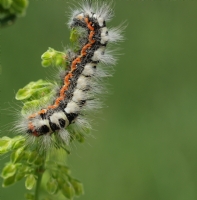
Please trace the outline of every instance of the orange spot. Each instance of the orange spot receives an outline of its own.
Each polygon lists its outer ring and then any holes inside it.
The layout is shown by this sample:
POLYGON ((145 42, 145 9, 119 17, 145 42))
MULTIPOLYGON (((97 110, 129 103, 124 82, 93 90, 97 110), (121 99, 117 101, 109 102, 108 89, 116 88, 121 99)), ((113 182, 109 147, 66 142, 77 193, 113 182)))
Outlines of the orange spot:
POLYGON ((28 117, 28 119, 36 117, 37 113, 35 113, 31 115, 28 117))
POLYGON ((34 126, 33 125, 31 122, 28 124, 28 128, 33 131, 34 126))
POLYGON ((32 123, 30 122, 28 125, 28 127, 32 132, 33 135, 37 137, 38 137, 38 133, 35 129, 34 131, 34 127, 32 123))
POLYGON ((47 109, 43 109, 39 111, 38 114, 45 114, 47 111, 47 109))

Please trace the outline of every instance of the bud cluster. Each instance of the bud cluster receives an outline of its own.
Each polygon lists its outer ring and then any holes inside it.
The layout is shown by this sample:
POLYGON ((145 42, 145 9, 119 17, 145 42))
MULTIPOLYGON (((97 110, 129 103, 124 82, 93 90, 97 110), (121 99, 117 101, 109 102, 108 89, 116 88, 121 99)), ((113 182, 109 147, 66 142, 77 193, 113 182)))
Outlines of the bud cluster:
MULTIPOLYGON (((25 178, 25 185, 26 189, 31 191, 41 183, 37 182, 41 182, 43 187, 45 188, 48 194, 48 199, 58 199, 59 196, 63 196, 68 199, 72 199, 76 196, 83 195, 83 187, 82 183, 75 179, 71 177, 71 173, 69 169, 64 162, 60 162, 57 157, 54 159, 54 155, 58 155, 59 149, 53 149, 53 155, 46 155, 44 152, 38 153, 37 149, 32 149, 28 148, 25 144, 25 138, 21 136, 17 136, 13 138, 5 137, 0 138, 0 154, 11 153, 10 157, 10 161, 5 165, 2 171, 1 176, 3 179, 3 187, 7 187, 25 178)), ((29 193, 25 196, 27 200, 34 200, 36 196, 32 193, 29 193)))
POLYGON ((61 163, 54 162, 50 162, 46 164, 46 168, 48 169, 48 175, 46 185, 46 189, 50 195, 59 195, 64 196, 68 199, 73 199, 75 195, 76 196, 79 196, 83 194, 84 192, 82 183, 75 179, 71 177, 71 173, 70 170, 65 164, 61 163))
POLYGON ((54 49, 49 47, 49 49, 41 56, 42 62, 42 66, 45 67, 53 66, 58 67, 66 67, 66 54, 62 52, 54 50, 54 49))

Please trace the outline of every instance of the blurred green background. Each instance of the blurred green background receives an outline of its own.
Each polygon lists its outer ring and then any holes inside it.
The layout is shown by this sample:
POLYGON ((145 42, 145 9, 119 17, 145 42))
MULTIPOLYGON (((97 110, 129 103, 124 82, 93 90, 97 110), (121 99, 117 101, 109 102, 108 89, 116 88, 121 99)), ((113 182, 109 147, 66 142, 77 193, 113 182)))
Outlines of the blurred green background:
MULTIPOLYGON (((109 79, 111 95, 107 96, 106 107, 96 116, 94 130, 84 144, 75 143, 71 146, 72 153, 67 160, 74 176, 84 183, 85 195, 79 199, 84 200, 197 200, 197 80, 197 1, 147 1, 115 0, 115 17, 109 25, 115 26, 126 20, 128 25, 125 31, 125 42, 118 46, 121 55, 115 70, 114 78, 109 79)), ((40 56, 50 47, 61 50, 69 43, 69 31, 66 25, 68 8, 68 0, 52 0, 44 1, 30 1, 26 16, 17 20, 14 25, 0 30, 1 65, 2 67, 0 100, 1 109, 5 109, 16 106, 15 95, 18 89, 24 86, 29 82, 48 77, 53 77, 53 70, 42 69, 40 56)), ((24 181, 9 188, 4 189, 0 188, 0 200, 24 199, 24 181)), ((14 118, 1 113, 1 126, 8 125, 14 118)), ((7 159, 1 157, 0 164, 0 170, 7 159)), ((11 134, 2 130, 1 135, 11 134)), ((11 112, 7 109, 5 113, 11 112)))

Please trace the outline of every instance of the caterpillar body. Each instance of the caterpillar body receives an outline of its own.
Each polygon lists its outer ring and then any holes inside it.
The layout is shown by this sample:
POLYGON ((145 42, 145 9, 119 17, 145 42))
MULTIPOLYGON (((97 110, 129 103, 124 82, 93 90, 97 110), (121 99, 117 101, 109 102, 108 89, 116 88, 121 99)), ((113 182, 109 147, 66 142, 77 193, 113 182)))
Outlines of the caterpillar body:
POLYGON ((37 110, 32 110, 23 115, 21 120, 17 123, 16 127, 20 132, 24 132, 28 137, 41 138, 46 138, 41 141, 51 141, 51 136, 54 132, 63 142, 68 143, 70 134, 67 128, 71 124, 89 126, 87 120, 85 122, 84 111, 93 110, 98 107, 98 99, 96 94, 102 91, 100 85, 101 78, 103 78, 107 76, 106 72, 110 65, 115 65, 116 59, 111 55, 112 51, 106 49, 107 45, 114 42, 121 41, 123 38, 121 34, 123 29, 119 28, 107 28, 106 23, 108 21, 112 18, 113 14, 110 4, 103 3, 100 5, 97 1, 93 2, 89 1, 85 1, 76 8, 72 10, 71 16, 68 24, 70 28, 76 28, 81 33, 79 39, 79 46, 77 51, 67 50, 67 54, 68 68, 64 71, 63 76, 61 71, 61 84, 58 91, 55 93, 57 94, 48 104, 43 107, 43 105, 37 110), (104 69, 100 68, 102 64, 104 69))

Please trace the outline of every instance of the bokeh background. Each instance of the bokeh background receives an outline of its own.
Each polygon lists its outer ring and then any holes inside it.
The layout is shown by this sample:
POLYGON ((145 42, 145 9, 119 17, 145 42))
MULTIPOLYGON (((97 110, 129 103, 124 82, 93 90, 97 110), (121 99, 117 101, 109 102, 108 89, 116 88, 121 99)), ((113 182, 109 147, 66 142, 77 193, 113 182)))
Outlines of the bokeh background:
MULTIPOLYGON (((84 183, 85 195, 79 198, 83 200, 180 200, 197 200, 197 194, 197 55, 197 1, 172 1, 166 0, 162 1, 148 1, 114 0, 115 17, 109 26, 115 26, 126 20, 128 25, 125 31, 125 41, 118 46, 121 55, 113 77, 109 80, 111 94, 107 96, 106 107, 95 118, 96 123, 92 136, 87 138, 84 144, 75 143, 72 147, 72 153, 67 160, 74 176, 84 183)), ((0 30, 1 66, 2 66, 0 100, 1 109, 6 109, 17 104, 14 99, 15 93, 29 82, 50 76, 51 71, 41 67, 40 55, 50 47, 61 50, 69 43, 69 31, 65 23, 67 22, 68 1, 60 0, 36 1, 31 0, 25 17, 18 19, 14 25, 0 30)), ((24 180, 11 187, 4 189, 0 188, 0 200, 24 199, 24 180)), ((12 121, 14 117, 1 114, 1 128, 12 121)), ((7 158, 0 158, 0 168, 1 170, 7 158)), ((5 131, 0 135, 12 135, 5 131)))

